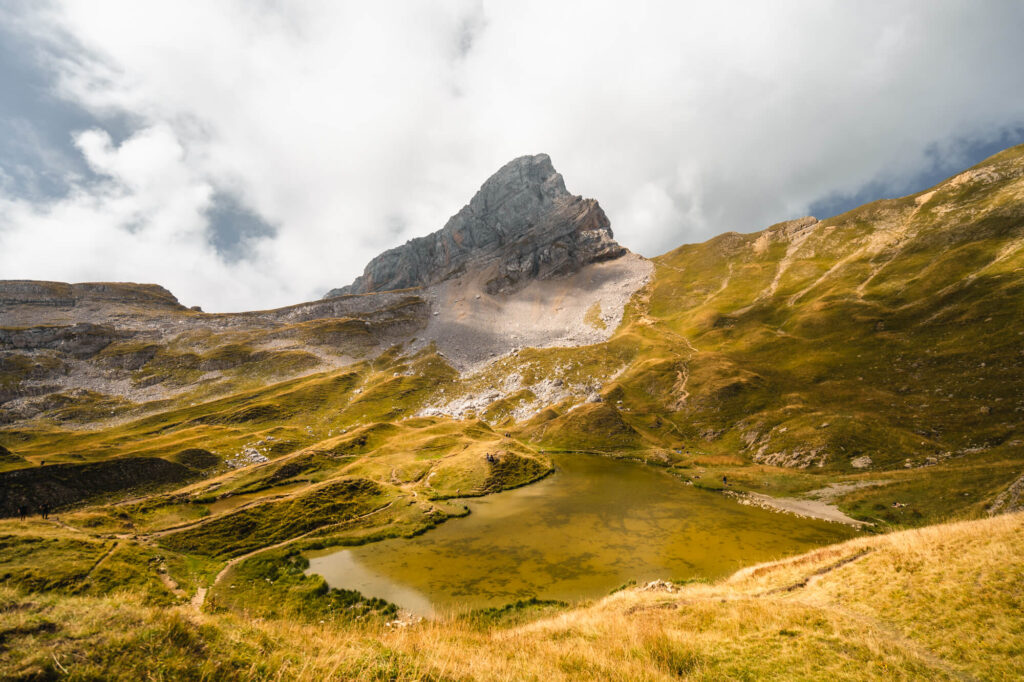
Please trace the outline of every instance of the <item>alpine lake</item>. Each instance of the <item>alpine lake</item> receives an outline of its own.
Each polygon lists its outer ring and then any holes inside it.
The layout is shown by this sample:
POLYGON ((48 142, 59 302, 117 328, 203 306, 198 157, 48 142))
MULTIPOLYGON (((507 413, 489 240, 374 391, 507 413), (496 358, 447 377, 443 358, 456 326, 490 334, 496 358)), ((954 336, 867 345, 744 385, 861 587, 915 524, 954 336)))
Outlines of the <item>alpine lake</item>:
POLYGON ((423 617, 502 605, 529 598, 573 602, 602 597, 630 581, 716 579, 742 567, 787 556, 856 536, 858 532, 844 525, 772 512, 740 504, 722 495, 690 486, 657 467, 591 455, 554 454, 555 473, 531 485, 464 501, 471 514, 450 520, 417 537, 392 539, 339 550, 335 548, 309 553, 309 573, 322 575, 331 587, 359 591, 365 596, 383 598, 412 613, 423 617))

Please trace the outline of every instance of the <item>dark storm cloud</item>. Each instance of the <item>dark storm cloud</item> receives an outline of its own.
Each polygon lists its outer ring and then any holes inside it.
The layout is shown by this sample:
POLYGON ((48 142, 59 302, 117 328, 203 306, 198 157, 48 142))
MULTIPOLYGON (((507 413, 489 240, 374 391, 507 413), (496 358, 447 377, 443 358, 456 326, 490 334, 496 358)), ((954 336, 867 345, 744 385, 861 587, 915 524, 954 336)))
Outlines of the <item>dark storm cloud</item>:
POLYGON ((216 251, 226 262, 231 263, 252 257, 253 243, 264 238, 271 238, 276 235, 276 229, 243 205, 234 197, 226 193, 217 193, 212 197, 211 204, 206 214, 210 222, 209 239, 216 251))
POLYGON ((817 199, 810 203, 808 213, 822 220, 840 214, 872 201, 887 198, 895 198, 919 192, 932 186, 968 167, 972 166, 1009 147, 1024 143, 1024 127, 998 131, 992 139, 976 140, 957 140, 953 153, 942 154, 933 148, 926 156, 931 162, 925 165, 917 172, 902 178, 891 178, 886 181, 872 180, 851 194, 834 193, 817 199))
POLYGON ((49 88, 50 76, 33 57, 38 48, 29 40, 13 32, 10 27, 0 24, 0 115, 0 178, 6 192, 18 196, 34 199, 62 196, 68 192, 72 178, 89 174, 89 169, 74 145, 69 131, 94 126, 98 122, 80 108, 55 96, 49 88))

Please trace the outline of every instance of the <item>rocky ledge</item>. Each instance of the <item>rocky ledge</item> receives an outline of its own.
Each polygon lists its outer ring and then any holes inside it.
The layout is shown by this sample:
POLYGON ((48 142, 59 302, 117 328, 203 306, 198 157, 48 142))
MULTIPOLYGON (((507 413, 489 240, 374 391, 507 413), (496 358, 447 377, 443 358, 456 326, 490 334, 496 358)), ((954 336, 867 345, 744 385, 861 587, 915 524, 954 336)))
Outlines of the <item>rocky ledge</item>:
POLYGON ((553 167, 548 154, 519 157, 504 166, 483 184, 470 203, 453 216, 441 230, 385 252, 371 261, 360 276, 351 285, 331 290, 325 298, 346 294, 359 294, 433 285, 460 275, 469 270, 491 269, 486 286, 488 293, 506 293, 516 290, 527 281, 571 274, 590 263, 615 259, 628 252, 614 240, 608 219, 597 201, 573 195, 566 190, 563 178, 553 167))
POLYGON ((0 307, 19 306, 42 306, 68 308, 91 303, 113 303, 141 305, 173 309, 185 309, 175 297, 163 287, 158 285, 114 282, 99 282, 72 284, 57 282, 26 280, 0 280, 0 307))

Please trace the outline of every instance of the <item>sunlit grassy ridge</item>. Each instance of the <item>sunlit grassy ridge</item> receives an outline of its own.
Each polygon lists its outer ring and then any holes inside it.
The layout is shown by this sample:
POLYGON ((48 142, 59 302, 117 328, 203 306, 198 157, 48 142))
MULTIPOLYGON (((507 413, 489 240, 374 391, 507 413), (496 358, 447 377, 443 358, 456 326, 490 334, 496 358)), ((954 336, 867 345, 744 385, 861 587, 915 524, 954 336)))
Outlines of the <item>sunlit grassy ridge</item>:
POLYGON ((625 368, 602 388, 604 407, 558 408, 535 417, 524 433, 543 446, 564 447, 567 441, 598 451, 647 450, 648 456, 673 462, 698 484, 723 473, 756 489, 792 493, 801 486, 782 485, 757 468, 737 470, 731 464, 779 465, 852 480, 883 477, 897 482, 852 496, 850 506, 862 518, 897 523, 934 521, 966 509, 976 511, 1020 474, 1024 451, 1024 210, 1024 147, 1007 151, 933 189, 911 197, 877 202, 822 222, 791 221, 754 234, 725 234, 702 244, 685 246, 656 259, 656 279, 634 302, 616 336, 603 347, 578 349, 579 371, 597 373, 608 356, 617 353, 625 368), (905 511, 893 511, 893 501, 909 504, 905 511))

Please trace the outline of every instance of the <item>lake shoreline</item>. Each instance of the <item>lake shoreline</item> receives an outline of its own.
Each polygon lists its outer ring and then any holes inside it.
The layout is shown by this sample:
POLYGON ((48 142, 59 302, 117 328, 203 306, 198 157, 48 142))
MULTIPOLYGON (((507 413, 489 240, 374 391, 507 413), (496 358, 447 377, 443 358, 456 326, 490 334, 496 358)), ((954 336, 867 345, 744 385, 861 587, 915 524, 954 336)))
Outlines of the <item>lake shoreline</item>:
POLYGON ((849 538, 851 529, 811 518, 783 520, 766 510, 734 504, 732 500, 684 484, 660 466, 578 453, 552 456, 556 476, 548 474, 528 485, 484 496, 450 500, 471 511, 460 519, 452 519, 412 538, 394 538, 306 557, 311 561, 306 574, 320 574, 330 586, 384 599, 418 616, 500 606, 531 598, 569 602, 600 598, 624 583, 718 578, 750 564, 849 538))
POLYGON ((733 499, 739 504, 753 506, 770 511, 841 524, 857 528, 871 528, 874 524, 852 518, 843 512, 835 505, 820 500, 774 497, 760 493, 723 490, 723 495, 733 499))

